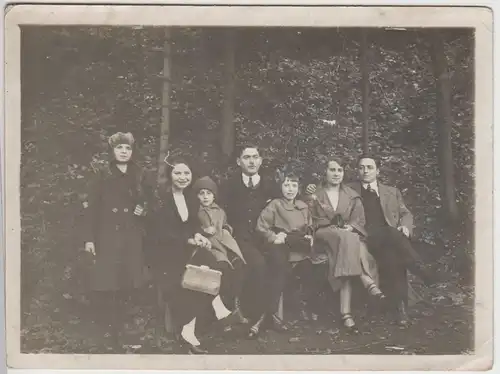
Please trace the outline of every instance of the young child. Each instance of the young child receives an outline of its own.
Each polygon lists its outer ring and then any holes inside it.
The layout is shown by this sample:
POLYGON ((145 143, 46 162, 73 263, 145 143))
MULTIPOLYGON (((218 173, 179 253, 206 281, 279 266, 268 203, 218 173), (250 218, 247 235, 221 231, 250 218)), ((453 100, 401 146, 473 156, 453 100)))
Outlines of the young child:
MULTIPOLYGON (((299 191, 299 177, 292 172, 284 172, 280 177, 282 197, 272 200, 261 213, 257 222, 256 231, 260 233, 267 243, 266 248, 268 256, 269 278, 270 283, 268 289, 269 302, 268 319, 276 318, 275 314, 278 309, 279 299, 285 287, 288 275, 291 269, 290 258, 291 254, 298 256, 298 260, 310 257, 312 244, 312 218, 307 204, 296 198, 299 191)), ((256 334, 261 326, 256 326, 256 334)))
POLYGON ((272 200, 261 213, 257 223, 257 231, 263 236, 267 243, 269 250, 274 249, 279 246, 289 253, 301 253, 307 256, 311 254, 312 238, 312 219, 307 204, 301 200, 296 199, 299 191, 299 178, 294 172, 286 172, 280 176, 282 198, 277 198, 272 200))
POLYGON ((221 270, 223 274, 220 292, 223 299, 228 298, 233 299, 235 308, 233 314, 237 315, 240 323, 246 323, 249 321, 241 314, 239 298, 245 273, 245 266, 246 262, 236 241, 232 236, 232 228, 227 222, 226 214, 222 208, 216 203, 218 189, 216 184, 210 177, 206 176, 197 180, 193 186, 193 190, 197 197, 200 203, 198 213, 198 217, 202 231, 212 244, 211 251, 217 260, 219 265, 217 270, 221 270))

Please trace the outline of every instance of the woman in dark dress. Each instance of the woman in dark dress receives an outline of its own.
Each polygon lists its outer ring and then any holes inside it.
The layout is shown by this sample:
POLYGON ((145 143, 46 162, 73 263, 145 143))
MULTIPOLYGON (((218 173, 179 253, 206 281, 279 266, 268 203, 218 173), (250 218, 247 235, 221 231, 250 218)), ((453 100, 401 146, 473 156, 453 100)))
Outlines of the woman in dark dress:
POLYGON ((97 314, 111 329, 111 335, 117 345, 124 320, 123 303, 132 293, 146 282, 142 245, 144 217, 146 213, 147 197, 144 174, 140 167, 132 161, 134 139, 131 133, 116 133, 110 137, 108 142, 112 151, 112 159, 108 166, 98 171, 93 181, 84 215, 83 239, 85 243, 85 251, 93 255, 93 263, 90 276, 91 301, 97 314))
POLYGON ((211 244, 209 240, 200 233, 201 229, 197 218, 198 204, 188 190, 192 180, 192 172, 187 162, 179 159, 170 163, 171 171, 171 185, 161 205, 156 211, 149 215, 147 229, 147 241, 146 248, 148 255, 148 262, 152 268, 155 281, 162 293, 163 298, 168 302, 180 342, 189 349, 189 353, 196 354, 207 353, 200 347, 200 343, 195 334, 196 320, 205 319, 205 315, 212 307, 218 320, 231 316, 231 311, 226 308, 219 295, 215 296, 182 288, 181 283, 186 264, 205 265, 213 269, 217 269, 217 260, 210 250, 211 244))

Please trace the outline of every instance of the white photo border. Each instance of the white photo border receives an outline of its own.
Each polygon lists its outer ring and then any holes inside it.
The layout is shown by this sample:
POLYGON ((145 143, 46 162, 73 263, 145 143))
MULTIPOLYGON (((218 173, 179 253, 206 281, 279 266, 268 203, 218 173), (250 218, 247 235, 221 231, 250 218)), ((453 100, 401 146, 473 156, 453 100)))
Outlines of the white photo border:
POLYGON ((345 6, 339 7, 219 6, 59 5, 14 5, 5 13, 5 109, 5 186, 6 288, 6 313, 7 365, 14 368, 75 369, 135 369, 204 370, 208 369, 253 370, 459 370, 489 368, 493 358, 493 122, 493 52, 492 13, 488 8, 466 7, 353 7, 345 6), (21 139, 20 116, 20 28, 22 24, 44 25, 187 26, 231 26, 348 27, 470 27, 475 29, 476 40, 475 57, 475 130, 476 180, 482 181, 476 185, 476 235, 475 250, 476 270, 475 335, 475 351, 473 355, 412 356, 350 355, 217 355, 195 356, 165 355, 20 354, 20 172, 21 139))

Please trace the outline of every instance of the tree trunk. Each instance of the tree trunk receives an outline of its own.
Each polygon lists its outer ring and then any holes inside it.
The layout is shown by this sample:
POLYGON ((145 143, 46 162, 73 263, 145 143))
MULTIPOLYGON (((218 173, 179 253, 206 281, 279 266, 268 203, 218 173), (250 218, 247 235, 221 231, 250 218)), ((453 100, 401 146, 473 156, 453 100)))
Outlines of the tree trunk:
POLYGON ((170 126, 171 88, 171 29, 167 28, 165 31, 164 54, 163 79, 162 104, 162 119, 160 133, 160 144, 158 164, 158 175, 157 180, 159 188, 162 189, 165 185, 167 181, 167 165, 164 158, 168 155, 170 126))
POLYGON ((442 35, 439 30, 432 33, 432 54, 435 72, 437 93, 437 124, 439 141, 438 152, 439 169, 441 178, 440 182, 441 186, 441 197, 444 211, 448 219, 453 222, 458 221, 458 207, 456 203, 454 173, 454 164, 452 148, 452 126, 451 95, 451 87, 448 64, 444 49, 444 43, 442 35))
POLYGON ((226 159, 229 159, 233 154, 235 143, 234 107, 235 83, 235 34, 234 30, 226 30, 226 37, 225 60, 225 76, 224 99, 222 111, 221 133, 220 136, 222 152, 226 159))
POLYGON ((370 91, 369 78, 369 74, 367 60, 367 52, 368 47, 367 42, 367 33, 365 29, 361 29, 361 71, 362 79, 361 77, 362 93, 362 110, 363 120, 362 143, 362 149, 364 154, 368 153, 369 149, 369 120, 370 116, 369 111, 369 95, 370 91))

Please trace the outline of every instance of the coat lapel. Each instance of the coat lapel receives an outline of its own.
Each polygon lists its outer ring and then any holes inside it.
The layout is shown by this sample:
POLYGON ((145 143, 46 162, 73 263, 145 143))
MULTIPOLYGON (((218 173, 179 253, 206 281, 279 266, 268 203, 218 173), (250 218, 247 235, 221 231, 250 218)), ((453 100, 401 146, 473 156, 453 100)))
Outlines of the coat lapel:
MULTIPOLYGON (((328 219, 332 220, 335 215, 336 212, 331 205, 331 204, 325 190, 323 188, 318 191, 316 195, 317 197, 317 202, 320 207, 325 213, 327 215, 328 219)), ((340 201, 340 196, 339 199, 340 201)))
POLYGON ((386 218, 390 215, 388 211, 388 206, 389 198, 390 198, 388 190, 385 185, 379 183, 378 185, 378 189, 380 201, 383 213, 386 218))
POLYGON ((355 182, 351 184, 349 184, 349 187, 353 189, 355 191, 361 196, 361 192, 362 186, 361 182, 355 182))

